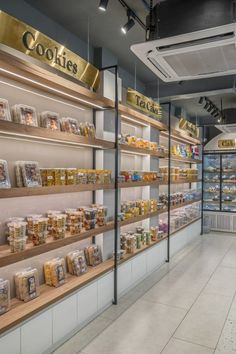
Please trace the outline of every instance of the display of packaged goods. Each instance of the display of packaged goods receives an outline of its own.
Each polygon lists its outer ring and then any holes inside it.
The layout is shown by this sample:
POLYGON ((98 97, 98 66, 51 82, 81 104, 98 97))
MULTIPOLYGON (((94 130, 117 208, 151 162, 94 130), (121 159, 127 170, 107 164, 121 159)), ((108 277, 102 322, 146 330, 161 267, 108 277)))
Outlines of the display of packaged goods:
POLYGON ((54 177, 54 181, 55 185, 66 185, 66 169, 64 168, 55 168, 54 170, 53 168, 54 177))
POLYGON ((90 184, 96 184, 97 180, 97 175, 96 170, 87 170, 87 183, 90 184))
POLYGON ((76 179, 76 184, 87 184, 88 182, 87 178, 87 174, 86 170, 78 169, 77 168, 76 179))
POLYGON ((7 223, 7 228, 8 228, 7 232, 8 236, 12 238, 13 239, 18 239, 26 237, 26 231, 27 223, 24 221, 20 221, 16 219, 12 219, 12 221, 7 223))
POLYGON ((126 250, 127 254, 133 254, 135 253, 136 245, 136 237, 133 235, 129 235, 128 237, 127 235, 126 242, 126 250))
POLYGON ((123 180, 118 181, 121 183, 124 182, 133 182, 146 181, 144 182, 158 181, 162 180, 162 176, 158 172, 152 171, 154 172, 136 171, 121 171, 120 174, 121 179, 123 176, 123 180))
POLYGON ((84 223, 85 230, 90 230, 95 228, 96 226, 97 221, 98 220, 94 219, 89 220, 91 219, 86 219, 85 218, 84 223))
POLYGON ((0 315, 2 315, 7 312, 10 308, 10 285, 8 280, 3 280, 5 279, 0 278, 0 315))
POLYGON ((32 187, 37 187, 42 186, 42 182, 40 172, 39 166, 38 162, 34 161, 16 161, 16 174, 17 184, 18 186, 22 186, 31 188, 32 187))
POLYGON ((80 130, 78 121, 74 118, 67 117, 63 117, 62 119, 61 117, 61 130, 68 133, 72 133, 74 134, 81 135, 81 131, 80 130))
POLYGON ((0 160, 0 189, 11 188, 10 178, 9 175, 7 161, 3 160, 0 160))
POLYGON ((53 259, 44 263, 44 272, 46 286, 47 285, 55 287, 58 287, 64 284, 65 282, 66 273, 65 262, 64 258, 56 257, 58 258, 53 259))
POLYGON ((24 301, 25 302, 29 301, 39 296, 39 277, 38 272, 36 268, 28 268, 24 270, 16 273, 15 277, 16 297, 20 300, 24 301))
POLYGON ((93 208, 85 208, 84 211, 84 215, 86 220, 95 220, 97 216, 97 208, 95 207, 93 208))
POLYGON ((66 185, 74 185, 76 182, 76 168, 67 168, 66 171, 66 185))
POLYGON ((79 125, 80 131, 82 136, 94 138, 96 137, 96 132, 95 127, 93 123, 85 122, 81 122, 79 125))
POLYGON ((65 214, 51 214, 50 221, 50 236, 51 234, 54 240, 61 239, 65 238, 66 234, 66 221, 67 215, 65 214))
POLYGON ((101 249, 99 245, 93 245, 86 247, 85 250, 84 249, 87 265, 92 266, 96 266, 101 263, 102 263, 102 254, 101 249))
POLYGON ((87 266, 85 258, 84 251, 80 250, 76 250, 69 253, 66 258, 67 258, 67 264, 69 273, 73 275, 79 276, 87 272, 87 266))
POLYGON ((158 226, 153 226, 153 228, 152 226, 150 230, 151 234, 151 240, 153 241, 157 241, 158 237, 158 226))
POLYGON ((39 217, 41 218, 39 218, 35 217, 30 218, 32 219, 28 219, 28 225, 30 225, 30 227, 28 227, 28 233, 30 240, 32 240, 34 246, 41 245, 39 244, 44 244, 46 241, 48 233, 47 229, 48 225, 48 218, 39 217))
POLYGON ((2 120, 11 121, 11 117, 9 105, 8 101, 5 99, 0 98, 0 120, 2 120))
POLYGON ((142 149, 145 149, 154 151, 158 151, 162 153, 164 153, 164 150, 162 146, 157 146, 159 145, 155 142, 149 141, 142 138, 139 138, 135 136, 132 136, 128 134, 121 134, 119 137, 119 143, 122 144, 127 144, 127 145, 142 149))
POLYGON ((176 145, 172 145, 171 150, 172 155, 186 158, 193 159, 198 159, 200 158, 200 154, 198 146, 186 144, 174 144, 176 145))
POLYGON ((15 239, 16 238, 8 237, 8 239, 10 247, 10 251, 13 253, 18 253, 24 251, 26 248, 27 237, 23 237, 15 239))
POLYGON ((13 120, 17 123, 33 126, 38 126, 38 122, 36 110, 34 107, 29 106, 22 104, 17 104, 12 107, 13 120))
POLYGON ((54 112, 46 111, 45 111, 40 114, 41 123, 42 127, 53 130, 60 130, 60 121, 59 114, 54 112))
POLYGON ((66 209, 65 212, 66 216, 67 214, 66 224, 67 230, 71 235, 78 234, 82 231, 84 219, 84 213, 76 210, 77 209, 66 209))

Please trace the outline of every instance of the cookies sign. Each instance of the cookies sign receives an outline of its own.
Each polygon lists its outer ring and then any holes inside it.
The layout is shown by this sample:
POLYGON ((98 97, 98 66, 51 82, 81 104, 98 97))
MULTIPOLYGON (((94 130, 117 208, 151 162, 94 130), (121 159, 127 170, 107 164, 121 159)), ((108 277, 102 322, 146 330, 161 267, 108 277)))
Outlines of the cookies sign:
POLYGON ((54 68, 82 82, 91 88, 97 89, 99 85, 100 75, 99 70, 76 54, 71 51, 64 46, 38 31, 32 27, 1 11, 0 12, 0 43, 17 50, 54 68))

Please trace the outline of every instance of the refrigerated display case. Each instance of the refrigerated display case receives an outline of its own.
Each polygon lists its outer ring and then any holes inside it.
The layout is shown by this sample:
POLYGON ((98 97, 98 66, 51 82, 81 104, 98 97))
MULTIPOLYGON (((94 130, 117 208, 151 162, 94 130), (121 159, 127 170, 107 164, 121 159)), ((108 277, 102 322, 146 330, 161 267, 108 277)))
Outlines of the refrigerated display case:
POLYGON ((224 153, 209 153, 204 155, 203 171, 203 211, 215 211, 232 212, 236 212, 236 153, 230 153, 232 154, 224 153))

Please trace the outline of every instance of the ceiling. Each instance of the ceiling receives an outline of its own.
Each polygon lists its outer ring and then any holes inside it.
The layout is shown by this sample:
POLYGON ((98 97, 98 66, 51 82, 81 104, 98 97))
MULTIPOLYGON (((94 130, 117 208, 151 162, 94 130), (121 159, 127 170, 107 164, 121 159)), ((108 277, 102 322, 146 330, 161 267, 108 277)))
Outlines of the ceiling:
MULTIPOLYGON (((66 2, 63 0, 27 0, 25 1, 46 15, 83 40, 87 42, 88 38, 88 20, 90 29, 90 43, 95 47, 103 47, 108 49, 119 59, 119 65, 131 73, 135 71, 135 61, 137 76, 144 83, 152 81, 157 78, 148 68, 144 66, 130 50, 130 46, 135 43, 145 41, 145 31, 140 25, 136 24, 126 35, 122 35, 120 28, 127 22, 127 18, 126 11, 118 0, 109 0, 107 12, 103 12, 98 9, 99 0, 66 0, 66 2)), ((126 2, 142 20, 145 24, 148 11, 143 0, 126 0, 126 2)), ((153 0, 153 5, 157 2, 153 0)), ((149 4, 149 0, 145 1, 149 4)))

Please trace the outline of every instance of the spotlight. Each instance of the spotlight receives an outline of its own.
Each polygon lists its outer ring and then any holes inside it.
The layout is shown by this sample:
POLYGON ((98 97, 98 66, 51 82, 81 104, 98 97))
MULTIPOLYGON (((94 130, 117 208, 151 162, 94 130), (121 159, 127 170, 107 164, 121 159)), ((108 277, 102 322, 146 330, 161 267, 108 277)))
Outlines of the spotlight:
POLYGON ((198 101, 199 105, 202 105, 204 100, 204 97, 200 97, 199 102, 198 101))
POLYGON ((213 111, 211 113, 212 116, 215 116, 216 113, 218 113, 218 111, 216 107, 215 107, 213 111))
POLYGON ((121 26, 121 31, 125 34, 135 25, 135 21, 131 18, 129 18, 127 23, 122 27, 121 26))
POLYGON ((210 104, 208 110, 207 108, 207 112, 211 112, 214 107, 212 104, 210 104))
POLYGON ((209 108, 210 104, 207 100, 204 107, 205 110, 209 108))
POLYGON ((108 4, 109 0, 100 0, 99 9, 102 11, 106 11, 107 9, 108 4))
POLYGON ((220 118, 216 121, 219 123, 221 123, 221 118, 220 118))

